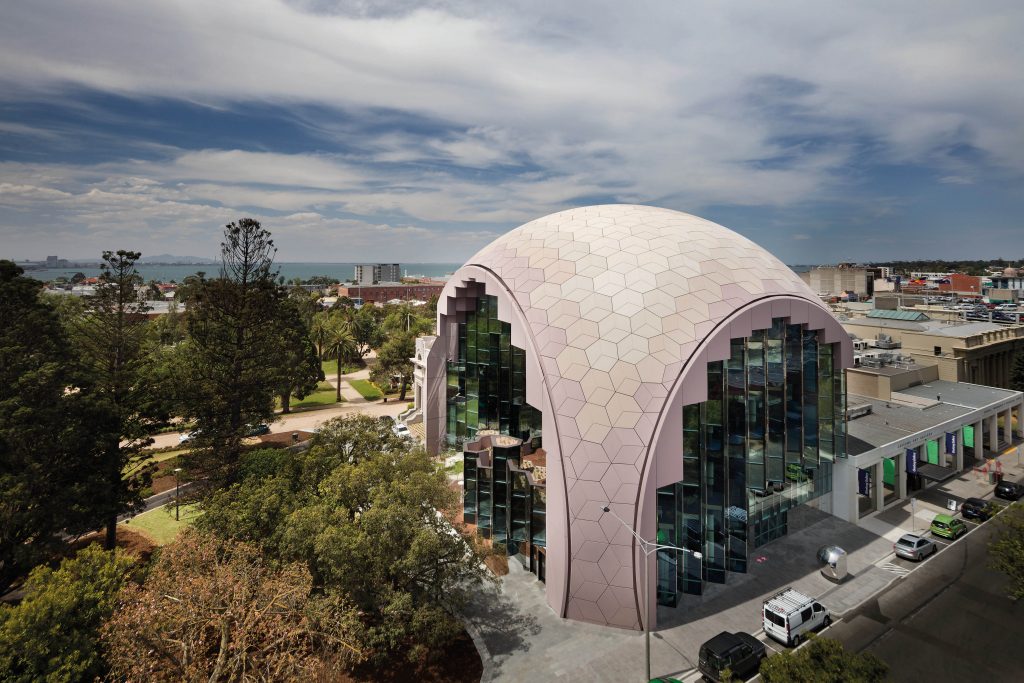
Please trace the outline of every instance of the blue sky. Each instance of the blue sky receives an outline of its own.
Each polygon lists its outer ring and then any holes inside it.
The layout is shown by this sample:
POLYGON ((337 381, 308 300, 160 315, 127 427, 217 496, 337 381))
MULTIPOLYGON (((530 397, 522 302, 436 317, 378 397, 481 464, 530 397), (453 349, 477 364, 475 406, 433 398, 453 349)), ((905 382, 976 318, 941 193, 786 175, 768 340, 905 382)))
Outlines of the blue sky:
POLYGON ((281 261, 463 261, 498 235, 530 219, 573 206, 606 202, 648 203, 695 213, 739 231, 791 263, 908 258, 1024 258, 1024 87, 1024 5, 1018 2, 765 2, 443 1, 218 0, 54 2, 8 3, 0 27, 0 257, 89 256, 109 249, 214 256, 223 224, 243 216, 259 217, 275 236, 281 261))

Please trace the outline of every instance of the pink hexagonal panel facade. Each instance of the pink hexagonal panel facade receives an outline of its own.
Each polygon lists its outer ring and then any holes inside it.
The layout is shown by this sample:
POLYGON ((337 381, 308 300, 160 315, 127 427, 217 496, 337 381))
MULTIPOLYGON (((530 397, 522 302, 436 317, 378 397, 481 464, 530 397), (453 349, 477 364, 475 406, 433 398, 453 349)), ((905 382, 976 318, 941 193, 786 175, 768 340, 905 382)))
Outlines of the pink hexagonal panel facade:
MULTIPOLYGON (((827 341, 840 342, 846 335, 810 289, 785 264, 743 236, 699 217, 671 210, 637 205, 601 205, 574 209, 539 218, 505 234, 471 258, 448 282, 438 305, 439 344, 451 349, 448 323, 483 293, 497 297, 499 318, 511 324, 513 342, 527 354, 527 401, 543 413, 544 447, 548 454, 547 600, 563 617, 628 628, 639 628, 646 613, 640 602, 643 563, 629 530, 601 508, 607 505, 645 537, 653 537, 655 488, 682 479, 680 406, 702 400, 706 363, 728 353, 728 338, 747 333, 776 314, 827 332, 827 341)), ((441 397, 426 406, 428 442, 444 432, 444 401, 441 397)), ((429 374, 443 377, 444 368, 429 374)))

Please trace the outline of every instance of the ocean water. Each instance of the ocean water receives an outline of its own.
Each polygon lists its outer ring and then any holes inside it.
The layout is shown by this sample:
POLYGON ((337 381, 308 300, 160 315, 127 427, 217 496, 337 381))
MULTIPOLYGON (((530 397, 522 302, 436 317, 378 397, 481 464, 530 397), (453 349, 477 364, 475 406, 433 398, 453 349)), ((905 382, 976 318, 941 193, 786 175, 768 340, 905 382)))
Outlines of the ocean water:
MULTIPOLYGON (((354 263, 277 263, 280 274, 288 281, 296 277, 306 280, 314 276, 326 276, 343 281, 354 277, 354 263)), ((175 265, 157 265, 139 264, 137 269, 146 283, 152 280, 163 282, 181 282, 188 276, 201 271, 210 276, 215 276, 219 270, 217 264, 175 265)), ((401 268, 403 275, 443 278, 452 273, 463 264, 460 263, 402 263, 401 268)), ((61 277, 70 278, 79 271, 88 277, 98 276, 101 270, 97 267, 83 267, 79 268, 26 270, 25 274, 34 278, 47 281, 61 277)))

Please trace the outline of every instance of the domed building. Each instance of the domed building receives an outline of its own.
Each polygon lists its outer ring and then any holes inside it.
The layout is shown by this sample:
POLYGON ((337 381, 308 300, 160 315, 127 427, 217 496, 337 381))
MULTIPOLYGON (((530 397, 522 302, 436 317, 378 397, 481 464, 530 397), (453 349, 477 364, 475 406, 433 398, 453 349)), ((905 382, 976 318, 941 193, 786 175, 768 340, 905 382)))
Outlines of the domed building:
POLYGON ((851 340, 815 294, 780 260, 739 234, 696 216, 649 206, 605 205, 572 209, 534 220, 500 237, 475 255, 451 277, 438 302, 437 338, 418 349, 421 405, 428 451, 456 448, 464 453, 464 519, 542 579, 548 604, 562 617, 628 628, 651 627, 659 604, 675 605, 682 593, 701 594, 709 583, 723 583, 728 572, 745 573, 753 549, 786 534, 789 509, 809 503, 829 511, 834 458, 843 454, 843 368, 852 364, 851 340), (639 538, 671 546, 645 558, 639 538))

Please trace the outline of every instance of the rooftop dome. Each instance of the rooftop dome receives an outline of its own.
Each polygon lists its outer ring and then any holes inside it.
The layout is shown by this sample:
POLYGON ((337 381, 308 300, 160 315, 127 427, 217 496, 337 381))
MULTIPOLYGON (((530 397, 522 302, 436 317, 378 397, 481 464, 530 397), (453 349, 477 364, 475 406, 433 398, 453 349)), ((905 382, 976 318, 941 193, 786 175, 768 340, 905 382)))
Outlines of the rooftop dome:
POLYGON ((1004 269, 1003 275, 1007 277, 1018 277, 1018 269, 1011 266, 1004 269))
POLYGON ((560 376, 579 380, 591 367, 609 372, 620 360, 637 366, 643 382, 670 382, 691 350, 720 321, 745 304, 768 295, 791 294, 817 302, 817 297, 789 267, 763 248, 735 232, 705 219, 673 210, 639 205, 598 205, 567 210, 539 218, 503 235, 472 257, 466 264, 483 266, 502 279, 525 314, 542 348, 541 355, 556 358, 560 376))

